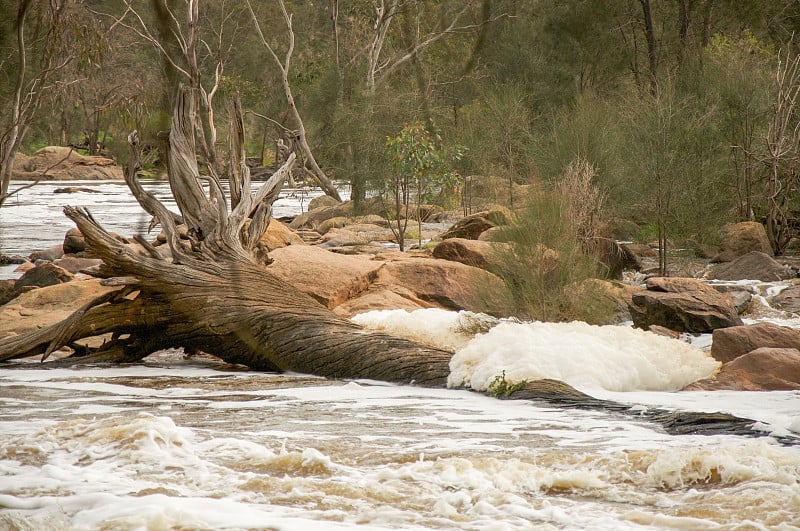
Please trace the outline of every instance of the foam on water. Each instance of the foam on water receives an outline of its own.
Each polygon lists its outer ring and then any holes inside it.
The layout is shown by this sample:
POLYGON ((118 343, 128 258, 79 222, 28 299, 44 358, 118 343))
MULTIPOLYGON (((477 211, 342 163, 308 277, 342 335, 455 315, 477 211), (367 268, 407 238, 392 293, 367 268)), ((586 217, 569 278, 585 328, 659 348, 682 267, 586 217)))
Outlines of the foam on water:
MULTIPOLYGON (((669 436, 655 426, 601 411, 564 410, 523 402, 501 401, 465 390, 424 389, 366 382, 333 382, 297 376, 221 372, 195 368, 130 367, 117 369, 8 370, 0 375, 0 451, 0 528, 43 529, 326 529, 438 529, 497 530, 553 529, 634 530, 647 526, 663 529, 728 529, 752 519, 754 529, 796 529, 800 507, 800 450, 769 441, 730 437, 669 436), (95 418, 78 413, 87 398, 89 382, 99 384, 90 397, 99 408, 95 418), (160 407, 168 400, 174 406, 166 413, 160 407)), ((798 397, 787 394, 775 415, 798 408, 798 397)), ((672 395, 692 399, 693 393, 652 393, 657 403, 672 395)), ((643 398, 647 392, 616 394, 643 398)), ((757 407, 771 408, 767 399, 757 407)))
POLYGON ((487 317, 480 320, 475 313, 425 309, 408 312, 402 310, 366 312, 352 319, 366 328, 378 329, 445 348, 457 350, 450 363, 451 373, 447 383, 452 387, 466 386, 476 390, 486 390, 497 377, 504 374, 508 383, 547 378, 558 379, 583 390, 602 389, 616 391, 655 390, 677 390, 695 381, 712 375, 720 364, 700 349, 685 342, 623 326, 594 326, 582 322, 558 323, 499 321, 487 317), (471 339, 464 322, 498 323, 487 332, 475 335, 471 339))

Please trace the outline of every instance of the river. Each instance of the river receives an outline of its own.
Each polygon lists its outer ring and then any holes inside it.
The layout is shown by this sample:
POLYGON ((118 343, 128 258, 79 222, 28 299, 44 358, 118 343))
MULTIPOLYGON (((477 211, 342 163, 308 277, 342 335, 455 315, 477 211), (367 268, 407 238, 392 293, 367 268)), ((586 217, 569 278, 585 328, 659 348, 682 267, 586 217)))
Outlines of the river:
MULTIPOLYGON (((453 385, 466 381, 479 388, 504 370, 509 378, 558 377, 596 397, 629 404, 633 414, 651 408, 727 412, 755 420, 762 437, 668 435, 657 425, 629 414, 559 408, 533 402, 502 401, 464 390, 415 388, 368 381, 344 382, 293 374, 281 375, 239 371, 204 356, 186 358, 179 352, 160 352, 136 366, 38 370, 18 367, 0 371, 0 529, 94 530, 281 529, 619 530, 624 529, 745 530, 800 530, 800 446, 785 443, 800 435, 800 392, 674 392, 686 382, 709 374, 715 367, 702 349, 708 338, 696 338, 695 345, 621 327, 593 327, 580 323, 559 324, 500 322, 487 333, 471 336, 453 325, 462 316, 442 311, 407 314, 372 312, 356 318, 364 325, 456 348, 451 377, 453 385)), ((138 224, 149 221, 115 184, 106 184, 114 193, 61 196, 36 187, 34 205, 21 192, 18 206, 0 210, 1 252, 20 255, 59 241, 69 224, 58 219, 61 203, 84 204, 107 226, 119 211, 138 224), (12 208, 20 208, 26 231, 18 232, 12 208)), ((800 321, 789 318, 782 323, 800 327, 800 321)))

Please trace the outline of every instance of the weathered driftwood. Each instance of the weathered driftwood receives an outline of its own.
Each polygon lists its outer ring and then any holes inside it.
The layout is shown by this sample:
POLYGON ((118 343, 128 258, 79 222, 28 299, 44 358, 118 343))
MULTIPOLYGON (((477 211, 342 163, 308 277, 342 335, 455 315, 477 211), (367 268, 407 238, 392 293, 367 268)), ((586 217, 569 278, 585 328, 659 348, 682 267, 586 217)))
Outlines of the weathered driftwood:
MULTIPOLYGON (((197 167, 194 142, 196 113, 190 89, 182 88, 178 95, 169 142, 169 181, 181 215, 169 210, 138 183, 138 138, 135 132, 129 138, 132 156, 124 174, 129 188, 144 209, 163 227, 171 253, 170 259, 141 237, 136 238, 148 254, 137 252, 108 233, 85 209, 67 207, 63 210, 82 232, 90 250, 105 263, 98 273, 120 289, 96 298, 56 325, 0 340, 0 362, 40 354, 43 360, 59 349, 70 346, 75 353, 52 363, 57 365, 108 362, 135 362, 160 349, 183 347, 187 352, 202 351, 216 355, 227 363, 242 364, 256 370, 291 371, 335 378, 359 378, 431 386, 445 386, 452 353, 382 333, 369 332, 337 316, 307 294, 273 276, 258 243, 270 220, 271 207, 294 160, 294 155, 253 193, 250 188, 250 178, 244 155, 241 114, 237 105, 232 113, 229 176, 231 190, 228 203, 219 182, 211 178, 206 193, 197 167), (78 341, 101 336, 109 337, 100 347, 89 347, 78 341), (180 220, 188 226, 189 243, 179 237, 177 224, 180 220)), ((631 414, 629 406, 594 399, 559 381, 542 380, 527 383, 503 398, 537 400, 572 408, 587 408, 631 414)), ((712 414, 677 413, 653 410, 644 416, 674 433, 753 433, 749 420, 712 414)))
POLYGON ((141 255, 110 235, 83 209, 68 207, 63 211, 81 230, 91 251, 104 262, 99 274, 107 278, 127 278, 120 290, 96 299, 59 324, 21 336, 0 341, 0 361, 41 353, 45 359, 56 349, 72 345, 79 361, 137 361, 157 350, 172 347, 209 352, 231 363, 240 363, 255 369, 294 371, 339 378, 367 378, 432 385, 444 385, 451 353, 380 333, 368 333, 320 305, 315 299, 272 276, 257 243, 269 223, 272 203, 294 161, 293 154, 281 168, 255 192, 250 191, 249 170, 245 164, 241 115, 236 105, 233 111, 229 205, 219 183, 210 179, 207 192, 202 185, 196 160, 194 140, 195 100, 186 87, 179 92, 169 139, 168 169, 170 184, 182 216, 177 216, 140 186, 136 176, 138 168, 138 139, 135 133, 130 136, 131 160, 124 174, 128 185, 142 207, 159 221, 166 235, 172 258, 165 259, 159 249, 138 238, 150 256, 141 255), (112 333, 111 340, 96 348, 78 347, 78 340, 112 333), (188 228, 189 242, 180 239, 175 220, 181 218, 188 228))

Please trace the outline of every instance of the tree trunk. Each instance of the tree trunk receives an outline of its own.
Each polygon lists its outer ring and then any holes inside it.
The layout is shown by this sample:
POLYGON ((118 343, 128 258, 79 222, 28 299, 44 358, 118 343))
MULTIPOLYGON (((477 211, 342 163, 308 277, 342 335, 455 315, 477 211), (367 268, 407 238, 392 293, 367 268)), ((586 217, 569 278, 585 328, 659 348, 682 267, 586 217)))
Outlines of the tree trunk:
MULTIPOLYGON (((143 208, 158 219, 167 235, 172 259, 165 259, 159 249, 137 237, 150 256, 141 255, 106 232, 85 209, 66 207, 64 211, 83 233, 90 251, 104 262, 99 275, 123 286, 117 291, 94 300, 62 323, 24 335, 0 340, 0 361, 43 353, 45 358, 61 347, 74 346, 77 361, 136 361, 159 349, 177 347, 211 353, 228 362, 243 364, 255 369, 301 372, 336 378, 370 378, 393 382, 440 386, 445 384, 451 353, 380 333, 366 333, 358 326, 334 314, 310 296, 277 279, 261 259, 258 242, 269 222, 270 206, 294 161, 294 154, 255 194, 250 192, 249 171, 243 161, 242 134, 233 134, 231 166, 240 173, 230 184, 237 192, 230 206, 207 198, 199 182, 193 142, 196 98, 184 87, 178 96, 169 145, 169 177, 172 190, 190 234, 190 246, 179 239, 173 213, 140 186, 138 179, 137 134, 130 135, 131 161, 125 171, 126 181, 143 208), (111 340, 96 349, 79 348, 76 341, 111 333, 111 340)), ((233 106, 238 119, 231 129, 241 127, 239 107, 233 106)))

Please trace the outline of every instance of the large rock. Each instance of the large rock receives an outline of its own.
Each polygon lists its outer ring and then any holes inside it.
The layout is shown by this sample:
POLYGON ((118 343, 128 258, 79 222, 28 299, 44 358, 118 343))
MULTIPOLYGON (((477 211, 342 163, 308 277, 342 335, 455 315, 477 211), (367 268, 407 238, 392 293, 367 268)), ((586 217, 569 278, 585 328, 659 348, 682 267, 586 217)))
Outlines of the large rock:
POLYGON ((511 310, 501 295, 504 291, 504 283, 499 277, 484 270, 460 263, 430 258, 411 258, 387 262, 379 273, 376 283, 401 286, 413 292, 417 298, 445 309, 456 310, 466 310, 507 316, 511 310))
POLYGON ((686 390, 727 390, 750 391, 789 390, 800 390, 800 350, 793 348, 778 348, 762 347, 741 356, 730 362, 723 365, 720 371, 715 377, 698 381, 688 386, 686 390))
POLYGON ((773 259, 768 255, 759 251, 753 251, 738 257, 732 261, 719 264, 711 268, 707 275, 709 279, 724 280, 758 280, 766 282, 785 280, 794 277, 793 272, 773 259))
POLYGON ((780 310, 791 313, 800 314, 800 284, 794 284, 781 291, 781 292, 773 297, 770 302, 773 307, 780 310))
POLYGON ((64 254, 76 254, 86 250, 86 245, 84 236, 78 228, 71 228, 66 232, 62 248, 64 254))
POLYGON ((86 258, 71 256, 66 256, 53 262, 53 264, 73 274, 75 274, 85 270, 98 267, 102 264, 102 259, 86 258))
POLYGON ((789 328, 766 322, 751 325, 730 327, 714 330, 712 337, 711 355, 720 362, 727 363, 747 353, 762 347, 779 348, 795 348, 800 349, 800 330, 789 328))
POLYGON ((29 259, 31 262, 35 262, 39 260, 53 261, 64 256, 65 252, 64 252, 62 244, 56 244, 46 249, 35 251, 29 255, 29 259))
POLYGON ((462 238, 475 240, 479 238, 480 234, 492 228, 510 224, 513 219, 513 215, 508 209, 498 208, 477 213, 463 218, 457 222, 441 236, 442 239, 457 238, 462 238))
POLYGON ((31 158, 18 153, 15 159, 12 175, 12 179, 27 180, 34 180, 42 178, 46 180, 100 180, 119 179, 123 178, 122 168, 115 163, 113 159, 96 156, 85 156, 68 147, 50 146, 40 149, 31 158))
POLYGON ((566 305, 569 306, 568 313, 578 319, 595 325, 618 324, 631 320, 630 308, 634 294, 644 291, 640 288, 617 281, 590 278, 579 283, 570 285, 565 289, 565 293, 568 297, 566 305))
POLYGON ((28 287, 44 287, 71 281, 74 277, 72 273, 50 262, 42 262, 42 263, 24 273, 15 283, 15 290, 19 291, 23 288, 28 287))
POLYGON ((761 223, 755 222, 741 222, 724 226, 721 231, 721 244, 719 253, 713 260, 717 262, 726 262, 731 261, 752 251, 757 251, 772 256, 773 252, 764 227, 761 223))
POLYGON ((81 306, 99 296, 119 288, 102 286, 99 279, 77 280, 76 281, 35 289, 22 294, 4 306, 0 307, 0 337, 27 332, 62 321, 81 306))
POLYGON ((630 307, 631 314, 635 326, 646 329, 652 325, 658 325, 680 332, 699 333, 710 332, 715 329, 743 325, 730 297, 717 291, 697 279, 656 277, 647 280, 647 290, 633 295, 630 307))
POLYGON ((303 239, 285 225, 276 219, 272 218, 267 229, 260 239, 260 243, 270 252, 276 249, 292 245, 305 245, 303 239))
POLYGON ((317 230, 320 224, 326 220, 338 217, 348 217, 352 215, 353 211, 353 205, 351 200, 345 202, 337 203, 331 206, 323 206, 306 212, 296 217, 289 225, 290 228, 295 230, 300 229, 308 229, 317 230))
POLYGON ((435 258, 459 262, 468 265, 487 269, 491 264, 496 262, 498 254, 508 250, 508 244, 460 238, 450 238, 444 240, 435 247, 433 251, 433 257, 435 258))
POLYGON ((499 295, 504 289, 502 279, 481 269, 459 263, 429 258, 418 258, 402 253, 389 253, 372 258, 338 254, 313 246, 298 247, 290 246, 273 251, 270 255, 275 261, 268 267, 276 276, 309 294, 329 308, 344 307, 336 311, 344 316, 373 309, 438 307, 447 309, 479 311, 505 315, 510 311, 499 295))
POLYGON ((286 282, 309 294, 328 308, 333 308, 365 291, 377 277, 378 271, 382 266, 382 262, 370 260, 368 257, 337 254, 315 246, 296 246, 292 245, 274 250, 270 255, 274 262, 268 267, 271 272, 286 282))

